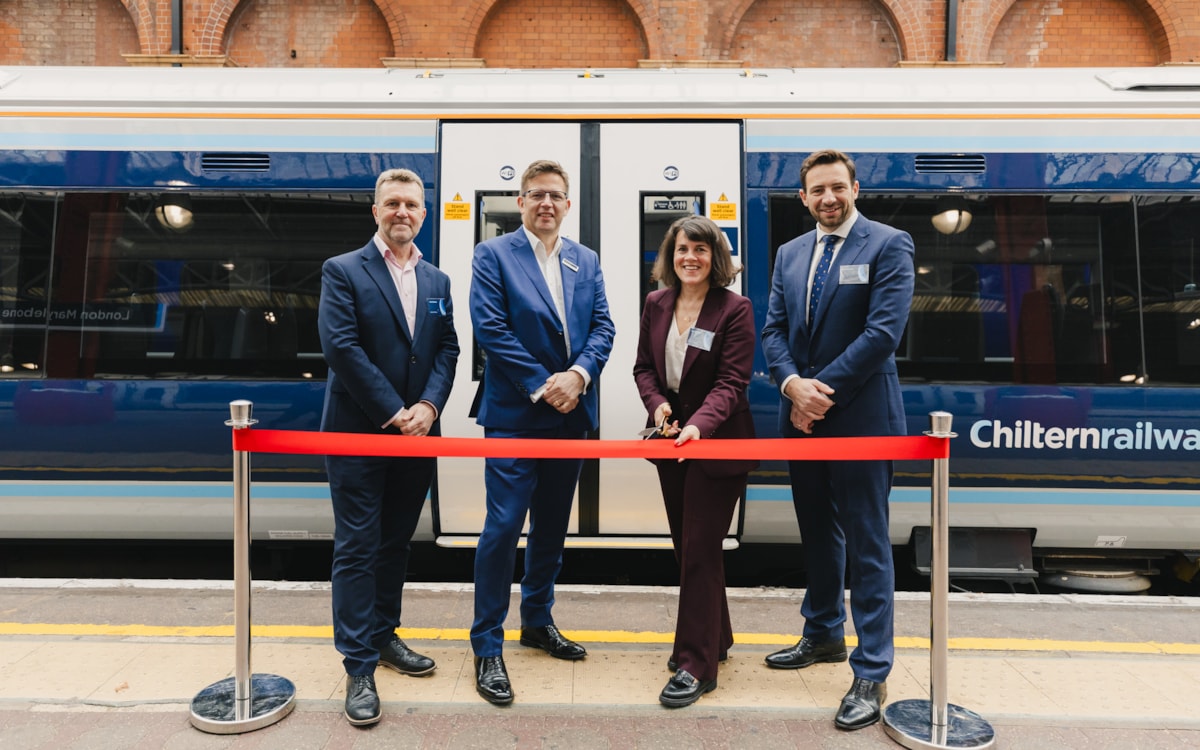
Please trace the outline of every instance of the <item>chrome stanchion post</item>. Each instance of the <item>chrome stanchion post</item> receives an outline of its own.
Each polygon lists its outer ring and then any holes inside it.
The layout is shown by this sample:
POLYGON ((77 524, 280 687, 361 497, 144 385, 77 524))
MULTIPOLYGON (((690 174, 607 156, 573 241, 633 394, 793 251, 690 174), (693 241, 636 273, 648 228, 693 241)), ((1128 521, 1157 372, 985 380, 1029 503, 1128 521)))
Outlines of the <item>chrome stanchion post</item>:
MULTIPOLYGON (((233 455, 234 532, 234 599, 235 661, 234 676, 211 684, 196 695, 191 704, 191 724, 200 730, 218 734, 233 734, 251 731, 276 723, 294 708, 295 688, 289 679, 270 674, 252 674, 250 661, 251 615, 250 527, 249 520, 250 490, 250 452, 234 450, 233 455)), ((245 400, 230 402, 231 419, 224 423, 236 430, 249 428, 258 421, 251 418, 252 402, 245 400)))
MULTIPOLYGON (((931 543, 930 700, 916 699, 898 701, 887 705, 883 712, 884 729, 891 738, 907 748, 991 748, 994 744, 994 731, 986 720, 965 708, 948 703, 947 696, 948 610, 949 578, 949 525, 948 520, 949 458, 933 460, 932 476, 931 543)), ((938 411, 930 414, 931 430, 924 434, 938 438, 952 438, 952 414, 938 411)))

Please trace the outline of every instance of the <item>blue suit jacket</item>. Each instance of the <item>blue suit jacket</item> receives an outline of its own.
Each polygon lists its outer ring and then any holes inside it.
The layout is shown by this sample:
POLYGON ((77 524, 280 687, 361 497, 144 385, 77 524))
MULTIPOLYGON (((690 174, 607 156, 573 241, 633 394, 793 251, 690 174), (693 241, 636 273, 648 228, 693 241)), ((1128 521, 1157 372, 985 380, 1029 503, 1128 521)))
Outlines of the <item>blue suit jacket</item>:
MULTIPOLYGON (((904 415, 894 355, 906 327, 914 287, 913 242, 909 234, 859 215, 832 266, 813 321, 806 322, 806 292, 816 240, 815 229, 782 245, 777 253, 762 341, 767 364, 776 383, 782 384, 789 375, 818 379, 836 390, 831 397, 835 404, 814 427, 814 436, 905 435, 904 415)), ((790 402, 782 398, 779 417, 780 432, 791 435, 790 402)))
MULTIPOLYGON (((382 256, 373 240, 359 250, 330 258, 324 263, 318 318, 320 341, 329 370, 321 430, 345 432, 378 432, 397 412, 422 400, 431 402, 441 415, 451 390, 459 349, 454 327, 449 276, 422 259, 416 267, 418 293, 415 334, 410 336, 398 292, 382 256)), ((429 434, 439 434, 439 422, 435 422, 429 434)))
POLYGON ((611 352, 614 333, 597 254, 588 248, 564 237, 560 256, 564 301, 572 352, 568 358, 562 325, 535 254, 523 229, 481 243, 475 248, 470 296, 470 308, 475 340, 486 354, 486 366, 476 422, 485 427, 517 430, 563 428, 582 432, 598 428, 598 400, 595 386, 611 352), (553 373, 567 370, 575 364, 588 371, 593 383, 581 397, 579 406, 566 416, 539 400, 536 404, 529 399, 553 373))

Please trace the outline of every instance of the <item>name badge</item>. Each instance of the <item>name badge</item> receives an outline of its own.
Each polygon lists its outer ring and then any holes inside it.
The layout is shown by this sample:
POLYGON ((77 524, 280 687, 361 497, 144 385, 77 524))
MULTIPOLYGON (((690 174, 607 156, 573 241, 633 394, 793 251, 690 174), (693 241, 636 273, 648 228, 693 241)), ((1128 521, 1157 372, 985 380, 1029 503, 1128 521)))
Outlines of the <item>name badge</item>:
POLYGON ((564 259, 562 261, 562 265, 574 272, 578 272, 579 268, 576 264, 568 260, 564 259))
POLYGON ((694 327, 688 330, 687 345, 690 347, 694 347, 704 351, 711 351, 714 339, 714 333, 712 332, 694 327))
POLYGON ((856 265, 845 265, 840 267, 840 271, 839 284, 867 284, 869 280, 869 267, 866 263, 856 265))
POLYGON ((427 302, 429 314, 437 316, 443 316, 447 314, 447 310, 444 298, 430 298, 427 302))

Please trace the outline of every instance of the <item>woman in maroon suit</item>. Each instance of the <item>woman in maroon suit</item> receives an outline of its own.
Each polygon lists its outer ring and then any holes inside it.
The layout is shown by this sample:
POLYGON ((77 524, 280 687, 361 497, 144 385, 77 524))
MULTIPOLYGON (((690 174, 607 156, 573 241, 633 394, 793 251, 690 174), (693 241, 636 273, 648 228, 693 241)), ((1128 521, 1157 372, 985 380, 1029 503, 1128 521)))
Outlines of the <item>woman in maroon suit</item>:
MULTIPOLYGON (((691 216, 674 221, 664 238, 654 268, 654 278, 666 287, 648 294, 643 312, 634 375, 648 415, 648 426, 661 428, 659 435, 674 439, 676 445, 702 438, 754 438, 754 430, 746 392, 750 377, 756 336, 750 300, 726 288, 738 272, 723 232, 708 218, 691 216)), ((746 487, 748 474, 758 463, 750 460, 678 460, 656 461, 676 558, 680 566, 680 597, 674 646, 668 667, 675 672, 660 695, 660 702, 670 708, 690 705, 717 686, 718 661, 724 659, 733 641, 726 597, 722 546, 738 502, 746 487)))

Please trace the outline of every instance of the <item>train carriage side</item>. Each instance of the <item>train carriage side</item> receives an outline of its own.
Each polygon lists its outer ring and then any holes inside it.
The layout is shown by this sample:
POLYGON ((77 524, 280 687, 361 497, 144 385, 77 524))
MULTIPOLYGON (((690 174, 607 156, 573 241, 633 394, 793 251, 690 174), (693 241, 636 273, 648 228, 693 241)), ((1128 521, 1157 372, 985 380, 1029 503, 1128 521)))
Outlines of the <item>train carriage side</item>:
MULTIPOLYGON (((1200 130, 1194 81, 1158 80, 1152 88, 1120 87, 1097 76, 1080 95, 1092 101, 990 104, 979 90, 963 108, 916 104, 899 111, 827 110, 818 117, 749 120, 747 127, 748 243, 769 253, 813 224, 796 196, 800 162, 811 150, 833 146, 850 152, 857 161, 861 213, 909 230, 916 244, 916 290, 908 329, 897 355, 911 435, 928 429, 928 412, 941 409, 953 413, 950 522, 961 535, 961 565, 1003 568, 1022 544, 1036 552, 1039 568, 1075 570, 1133 560, 1156 560, 1176 551, 1194 555, 1200 543, 1200 479, 1194 467, 1200 443, 1200 295, 1196 287, 1196 238, 1200 223, 1200 130)), ((764 467, 749 491, 744 540, 788 541, 796 532, 784 466, 764 467)), ((893 544, 908 545, 929 522, 928 466, 900 462, 891 501, 893 544)), ((769 428, 776 396, 770 383, 759 383, 754 393, 761 426, 769 428)), ((769 257, 751 278, 750 294, 761 317, 769 287, 769 257)))
MULTIPOLYGON (((361 247, 374 230, 370 212, 375 176, 385 167, 409 167, 432 181, 435 175, 436 126, 433 120, 346 117, 291 105, 287 86, 268 78, 167 77, 170 72, 9 70, 0 93, 0 326, 0 426, 4 447, 0 468, 0 527, 5 538, 56 539, 208 540, 230 537, 229 401, 249 398, 261 427, 304 430, 318 429, 326 370, 315 328, 321 264, 326 257, 361 247)), ((254 538, 294 541, 332 539, 332 521, 321 456, 254 456, 254 538)), ((435 258, 435 226, 426 226, 417 243, 435 258)))
MULTIPOLYGON (((0 69, 0 324, 1 527, 8 538, 224 538, 228 536, 228 402, 249 397, 264 428, 317 429, 325 372, 314 326, 321 260, 367 240, 373 179, 384 167, 407 166, 425 176, 428 216, 417 245, 455 274, 442 234, 503 219, 513 195, 505 165, 470 164, 441 147, 454 138, 479 146, 497 124, 521 129, 522 138, 566 130, 564 158, 580 159, 580 208, 618 202, 632 214, 582 215, 573 230, 599 247, 611 286, 642 272, 646 256, 638 247, 662 211, 721 211, 721 222, 747 266, 741 286, 763 323, 774 248, 812 226, 796 196, 800 161, 812 149, 837 146, 857 158, 862 213, 909 230, 917 244, 917 288, 909 327, 898 355, 911 433, 926 429, 930 410, 953 412, 951 522, 958 527, 1019 531, 1044 556, 1156 557, 1198 548, 1200 514, 1194 458, 1200 447, 1200 295, 1195 291, 1200 107, 1188 71, 824 71, 819 82, 804 71, 614 71, 586 78, 571 71, 444 71, 429 79, 377 71, 101 71, 0 69), (684 162, 658 164, 676 150, 684 162)), ((331 521, 319 457, 255 457, 255 538, 328 539, 331 521)), ((620 473, 600 470, 575 532, 636 538, 660 522, 653 502, 605 504, 633 497, 620 473)), ((752 476, 740 536, 742 543, 794 543, 798 538, 783 466, 768 464, 752 476)), ((892 498, 893 544, 905 546, 928 520, 928 466, 900 464, 892 498)), ((761 436, 774 434, 778 393, 758 352, 750 396, 761 436)), ((610 392, 630 369, 619 352, 603 377, 610 392)), ((469 328, 465 280, 455 281, 460 335, 469 328)), ((470 401, 469 356, 463 356, 454 399, 470 401)), ((633 323, 640 288, 621 288, 633 323)), ((622 426, 631 416, 613 400, 606 417, 622 426)), ((631 347, 636 324, 618 329, 631 347)), ((454 258, 470 250, 455 234, 454 258)), ((465 423, 446 434, 472 434, 465 423)))

